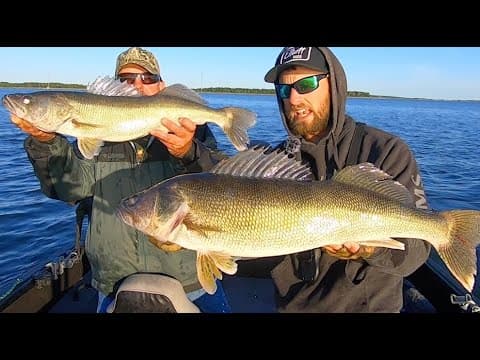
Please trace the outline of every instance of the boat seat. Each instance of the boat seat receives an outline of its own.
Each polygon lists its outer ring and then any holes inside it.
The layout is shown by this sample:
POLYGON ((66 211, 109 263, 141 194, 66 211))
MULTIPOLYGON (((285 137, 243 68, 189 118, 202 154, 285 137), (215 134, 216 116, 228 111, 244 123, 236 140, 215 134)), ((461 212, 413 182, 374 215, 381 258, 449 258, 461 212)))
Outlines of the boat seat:
POLYGON ((196 305, 188 299, 183 287, 179 281, 169 276, 160 274, 141 273, 137 273, 129 276, 124 279, 116 291, 114 299, 107 309, 107 313, 199 313, 200 311, 196 305))

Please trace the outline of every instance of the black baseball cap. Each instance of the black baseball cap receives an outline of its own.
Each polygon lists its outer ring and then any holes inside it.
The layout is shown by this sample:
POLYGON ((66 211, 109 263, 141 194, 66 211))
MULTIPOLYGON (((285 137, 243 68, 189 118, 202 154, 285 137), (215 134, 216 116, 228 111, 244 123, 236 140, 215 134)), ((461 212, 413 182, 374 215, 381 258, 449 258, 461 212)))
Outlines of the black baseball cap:
POLYGON ((265 81, 271 83, 277 81, 279 74, 286 69, 293 66, 302 66, 325 73, 329 72, 328 66, 324 54, 316 47, 285 47, 280 53, 276 60, 275 66, 267 72, 264 78, 265 81))

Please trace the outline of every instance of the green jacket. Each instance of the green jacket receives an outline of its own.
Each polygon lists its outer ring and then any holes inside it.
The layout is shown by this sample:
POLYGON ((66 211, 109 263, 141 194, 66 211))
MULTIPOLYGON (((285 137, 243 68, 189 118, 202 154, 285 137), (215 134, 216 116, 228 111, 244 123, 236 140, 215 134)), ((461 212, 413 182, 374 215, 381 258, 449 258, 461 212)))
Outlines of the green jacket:
POLYGON ((195 252, 188 250, 182 250, 175 252, 165 252, 152 245, 146 236, 121 221, 114 213, 120 200, 177 174, 207 170, 223 156, 216 150, 216 142, 209 128, 205 125, 198 127, 193 148, 182 161, 170 155, 164 145, 153 137, 147 137, 133 141, 118 143, 106 143, 99 155, 90 160, 84 160, 78 152, 76 144, 72 146, 68 139, 59 135, 47 143, 41 143, 30 136, 25 141, 25 149, 32 164, 36 175, 40 181, 42 192, 51 198, 73 203, 93 196, 92 214, 86 238, 86 253, 92 269, 92 286, 105 294, 112 292, 116 283, 124 277, 136 272, 156 272, 168 274, 181 281, 187 291, 200 288, 196 277, 195 252))

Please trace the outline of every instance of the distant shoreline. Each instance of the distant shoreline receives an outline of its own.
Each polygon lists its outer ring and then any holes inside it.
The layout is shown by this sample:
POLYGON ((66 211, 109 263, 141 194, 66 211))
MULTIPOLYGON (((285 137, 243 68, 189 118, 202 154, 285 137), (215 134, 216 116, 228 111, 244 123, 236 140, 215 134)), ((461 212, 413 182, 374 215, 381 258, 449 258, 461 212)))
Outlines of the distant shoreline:
MULTIPOLYGON (((35 88, 51 90, 53 89, 58 90, 85 90, 87 86, 80 84, 48 83, 29 82, 27 83, 18 83, 0 82, 0 88, 35 88)), ((238 88, 214 87, 216 88, 193 88, 192 90, 202 93, 234 94, 253 95, 275 95, 275 91, 272 89, 260 89, 238 88)), ((381 95, 373 95, 367 92, 353 91, 347 91, 347 97, 363 99, 398 99, 421 100, 444 101, 463 101, 478 102, 479 100, 473 100, 455 99, 455 100, 422 98, 410 97, 404 97, 381 95)))
MULTIPOLYGON (((45 83, 16 83, 0 82, 0 88, 35 88, 49 90, 85 90, 87 86, 79 84, 45 83)), ((272 89, 259 89, 237 88, 225 88, 193 88, 192 90, 202 93, 210 94, 214 93, 219 94, 231 94, 254 95, 275 95, 275 91, 272 89)), ((402 97, 384 96, 371 95, 365 92, 352 91, 354 92, 348 92, 347 96, 350 97, 370 99, 393 98, 402 99, 402 97)))
MULTIPOLYGON (((88 87, 86 85, 78 84, 52 83, 27 82, 23 83, 18 83, 0 82, 0 87, 7 88, 36 88, 52 90, 53 89, 75 89, 84 90, 88 87)), ((274 89, 235 88, 223 87, 210 87, 208 88, 192 88, 192 90, 202 93, 212 93, 237 94, 274 95, 275 93, 274 89)), ((367 97, 377 97, 371 95, 367 92, 360 92, 357 91, 353 92, 349 92, 348 96, 367 97)))

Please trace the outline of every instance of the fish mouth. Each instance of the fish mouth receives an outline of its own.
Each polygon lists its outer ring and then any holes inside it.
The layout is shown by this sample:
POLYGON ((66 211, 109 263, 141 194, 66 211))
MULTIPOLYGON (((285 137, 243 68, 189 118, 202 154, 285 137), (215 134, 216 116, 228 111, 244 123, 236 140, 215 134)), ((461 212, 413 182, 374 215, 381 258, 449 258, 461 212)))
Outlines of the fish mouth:
POLYGON ((2 99, 3 105, 10 111, 12 111, 14 108, 12 101, 9 95, 4 95, 2 99))
POLYGON ((4 95, 2 99, 2 100, 4 107, 12 113, 21 118, 25 115, 25 111, 20 107, 18 105, 17 101, 14 100, 16 99, 13 99, 12 95, 4 95))

